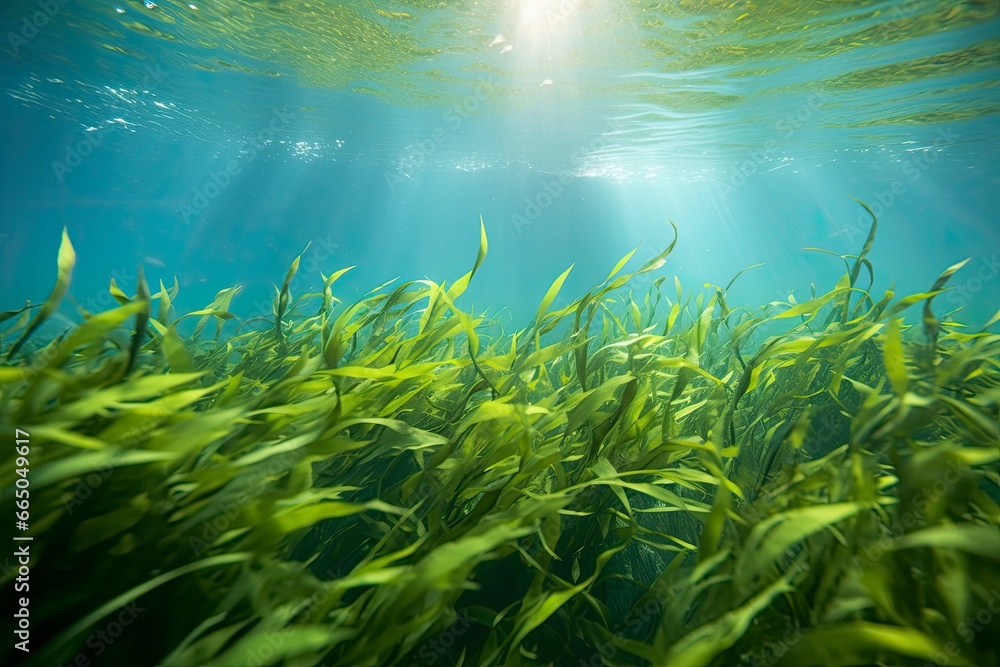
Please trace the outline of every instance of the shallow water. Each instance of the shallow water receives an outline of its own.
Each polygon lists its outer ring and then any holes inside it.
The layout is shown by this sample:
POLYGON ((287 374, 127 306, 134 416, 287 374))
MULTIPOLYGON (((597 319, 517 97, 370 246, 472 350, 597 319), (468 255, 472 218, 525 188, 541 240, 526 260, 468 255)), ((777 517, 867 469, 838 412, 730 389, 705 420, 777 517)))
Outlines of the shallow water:
MULTIPOLYGON (((1000 4, 995 0, 812 1, 628 0, 364 0, 6 0, 0 7, 0 110, 3 120, 0 238, 0 426, 31 431, 36 653, 0 652, 26 664, 57 664, 299 665, 995 664, 1000 553, 997 464, 1000 337, 1000 4), (116 644, 93 636, 132 597, 152 610, 116 644), (628 283, 598 294, 614 264, 632 251, 628 283), (114 327, 90 316, 127 304, 114 327), (961 623, 987 609, 986 632, 961 623), (907 309, 880 299, 918 294, 907 309)), ((18 467, 4 462, 2 505, 12 504, 18 467)))
MULTIPOLYGON (((48 281, 44 258, 53 255, 60 227, 69 225, 83 257, 75 279, 82 293, 98 293, 112 270, 128 276, 143 259, 151 277, 181 280, 183 303, 196 307, 223 285, 245 284, 245 298, 270 299, 269 282, 308 241, 331 246, 323 270, 359 263, 348 285, 361 289, 396 276, 453 276, 475 251, 477 218, 482 214, 493 239, 493 254, 473 292, 475 302, 510 308, 518 322, 529 316, 551 278, 575 261, 571 284, 577 291, 595 282, 607 264, 640 242, 650 257, 670 240, 668 218, 678 223, 682 239, 672 271, 695 284, 726 281, 740 267, 767 262, 738 286, 745 304, 773 300, 835 268, 800 251, 806 245, 853 253, 867 231, 867 216, 847 195, 865 200, 879 213, 883 231, 874 256, 880 284, 917 292, 944 267, 967 257, 995 275, 996 224, 999 21, 995 2, 718 3, 580 2, 375 3, 285 2, 138 3, 56 0, 57 12, 34 32, 24 19, 41 21, 34 2, 6 2, 1 11, 9 48, 2 66, 8 175, 3 181, 5 308, 48 281)), ((1000 289, 991 277, 982 288, 994 303, 1000 289)))

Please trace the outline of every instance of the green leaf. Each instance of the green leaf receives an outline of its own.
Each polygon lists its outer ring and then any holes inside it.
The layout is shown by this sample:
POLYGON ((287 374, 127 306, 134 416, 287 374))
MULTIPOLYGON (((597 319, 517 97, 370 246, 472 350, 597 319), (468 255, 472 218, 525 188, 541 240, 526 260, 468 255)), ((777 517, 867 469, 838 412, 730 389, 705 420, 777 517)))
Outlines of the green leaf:
POLYGON ((178 578, 203 569, 216 568, 246 562, 254 556, 249 553, 231 553, 211 557, 191 563, 155 577, 111 599, 59 634, 45 645, 39 659, 46 664, 52 661, 45 656, 52 656, 106 616, 163 585, 178 578))
POLYGON ((616 276, 638 250, 638 245, 637 247, 620 259, 610 272, 605 280, 605 283, 609 281, 616 276))
POLYGON ((962 523, 931 526, 905 535, 895 540, 892 549, 899 550, 917 548, 950 548, 1000 561, 1000 529, 995 525, 981 525, 962 523))
MULTIPOLYGON (((561 289, 562 286, 569 274, 572 270, 574 266, 570 266, 567 270, 562 273, 552 284, 547 291, 540 304, 536 316, 536 330, 540 328, 542 320, 561 289)), ((536 347, 538 347, 537 333, 536 331, 536 347)))
POLYGON ((866 503, 854 502, 846 502, 826 505, 820 505, 791 509, 774 515, 756 524, 752 530, 742 551, 736 571, 737 582, 746 587, 761 573, 776 564, 777 560, 791 547, 819 531, 828 528, 871 507, 866 503))
POLYGON ((809 630, 799 641, 792 645, 779 664, 791 666, 815 663, 815 656, 825 656, 822 664, 832 667, 885 662, 879 656, 905 656, 936 664, 939 656, 948 655, 950 665, 973 667, 971 663, 955 652, 944 653, 945 644, 916 629, 862 621, 857 621, 823 626, 809 630))
POLYGON ((777 320, 804 315, 813 315, 824 305, 838 296, 845 293, 849 292, 849 288, 839 288, 821 296, 799 304, 772 317, 777 320))
POLYGON ((329 501, 308 505, 300 506, 278 512, 268 519, 268 523, 280 534, 285 535, 310 526, 322 520, 345 517, 371 510, 387 513, 402 514, 403 510, 380 501, 371 501, 367 503, 353 503, 334 501, 329 501))
POLYGON ((613 399, 614 391, 620 386, 635 379, 632 375, 625 374, 610 379, 601 385, 586 393, 583 398, 569 413, 566 432, 571 433, 585 424, 603 404, 613 399))
POLYGON ((781 578, 753 597, 749 602, 735 610, 722 614, 718 619, 698 628, 682 638, 672 647, 663 664, 672 667, 703 667, 711 663, 717 656, 731 647, 743 636, 756 616, 771 604, 777 596, 794 590, 793 586, 785 579, 781 578))
POLYGON ((902 324, 902 318, 892 318, 887 328, 883 351, 886 370, 894 391, 900 396, 905 395, 908 387, 908 377, 905 362, 901 330, 902 324))
POLYGON ((463 276, 452 285, 447 294, 449 298, 453 301, 466 291, 471 280, 482 264, 488 252, 488 241, 484 223, 482 217, 480 217, 481 228, 480 229, 480 244, 475 263, 471 271, 463 276))
POLYGON ((70 284, 72 274, 76 261, 76 254, 68 235, 66 228, 64 228, 57 258, 57 274, 56 283, 40 310, 31 321, 7 353, 6 358, 11 359, 27 340, 57 309, 70 284))

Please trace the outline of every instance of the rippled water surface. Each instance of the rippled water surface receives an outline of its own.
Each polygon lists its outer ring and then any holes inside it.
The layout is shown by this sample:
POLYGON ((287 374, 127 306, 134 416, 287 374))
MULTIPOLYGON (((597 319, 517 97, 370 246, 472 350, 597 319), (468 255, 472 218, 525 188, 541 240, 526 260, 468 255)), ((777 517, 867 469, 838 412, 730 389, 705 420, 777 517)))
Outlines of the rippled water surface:
MULTIPOLYGON (((35 2, 7 2, 0 11, 8 43, 2 69, 9 143, 29 166, 9 181, 8 213, 57 229, 54 208, 83 225, 124 226, 120 241, 129 256, 167 255, 162 260, 198 280, 217 277, 204 265, 203 240, 215 236, 233 262, 274 261, 316 236, 332 234, 345 253, 365 257, 375 280, 404 269, 451 271, 436 251, 481 215, 511 237, 500 262, 513 272, 499 291, 511 303, 532 283, 571 260, 598 261, 602 244, 661 243, 669 236, 664 218, 676 219, 691 246, 720 254, 714 262, 693 252, 685 267, 708 273, 772 259, 772 283, 789 276, 768 254, 797 255, 803 245, 857 244, 867 222, 846 194, 879 204, 889 215, 884 228, 919 230, 922 241, 896 233, 894 243, 919 243, 917 262, 945 262, 998 244, 989 210, 996 205, 1000 53, 1000 20, 996 1, 796 2, 581 0, 480 0, 476 2, 163 1, 54 0, 46 11, 35 2), (231 159, 247 167, 211 206, 192 207, 207 180, 231 159), (549 182, 576 180, 545 207, 549 182), (349 220, 379 230, 373 236, 347 231, 349 220), (72 152, 96 147, 77 170, 72 152), (551 263, 542 250, 555 244, 566 249, 551 263), (955 219, 946 232, 935 220, 945 214, 955 219), (938 254, 944 243, 955 247, 946 259, 938 254), (421 226, 424 239, 405 230, 421 226)), ((226 282, 255 280, 234 268, 217 276, 226 282)), ((888 275, 905 280, 913 266, 900 263, 888 275)))
POLYGON ((32 557, 0 556, 5 595, 31 566, 17 617, 5 616, 0 664, 103 666, 678 666, 1000 665, 1000 474, 1000 0, 0 0, 0 434, 0 500, 32 557), (12 628, 33 638, 30 656, 10 640, 12 628))

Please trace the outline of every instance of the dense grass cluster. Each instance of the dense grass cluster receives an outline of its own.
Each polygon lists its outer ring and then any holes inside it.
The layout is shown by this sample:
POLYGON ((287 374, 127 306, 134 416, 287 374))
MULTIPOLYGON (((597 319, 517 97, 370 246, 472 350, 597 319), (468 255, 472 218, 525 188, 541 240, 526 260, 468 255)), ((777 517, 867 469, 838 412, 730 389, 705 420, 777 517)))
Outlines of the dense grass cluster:
MULTIPOLYGON (((32 336, 67 290, 75 257, 67 237, 60 248, 58 285, 44 305, 3 315, 0 415, 4 433, 30 432, 31 489, 33 665, 394 665, 996 665, 1000 618, 999 334, 969 330, 931 310, 956 264, 918 295, 870 295, 872 233, 833 289, 803 302, 775 303, 759 309, 731 308, 722 286, 693 294, 656 278, 642 294, 630 291, 630 278, 661 269, 673 247, 628 274, 629 253, 590 293, 554 310, 567 271, 548 290, 531 325, 516 333, 457 304, 488 252, 485 229, 474 269, 450 285, 423 280, 383 286, 349 306, 333 296, 341 271, 323 277, 323 291, 295 296, 288 291, 300 261, 293 261, 267 322, 230 322, 231 288, 194 316, 194 331, 177 326, 176 287, 151 294, 141 275, 132 297, 112 283, 120 308, 86 316, 80 325, 41 345, 32 336), (919 325, 907 325, 902 314, 923 308, 919 325)), ((17 475, 12 448, 4 446, 3 504, 11 508, 17 475)), ((5 663, 25 658, 4 642, 5 663)))

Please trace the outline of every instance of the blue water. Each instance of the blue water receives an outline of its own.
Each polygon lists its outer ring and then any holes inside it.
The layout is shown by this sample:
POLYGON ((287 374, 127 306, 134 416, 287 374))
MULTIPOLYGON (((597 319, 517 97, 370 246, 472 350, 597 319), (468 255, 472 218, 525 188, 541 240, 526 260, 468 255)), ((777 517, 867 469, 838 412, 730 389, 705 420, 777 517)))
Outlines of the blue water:
POLYGON ((811 245, 846 254, 861 249, 869 218, 851 196, 864 200, 879 213, 879 235, 872 255, 878 291, 893 286, 898 295, 926 290, 943 269, 968 257, 940 308, 964 307, 960 320, 978 326, 1000 306, 1000 57, 1000 22, 996 2, 800 3, 793 13, 701 3, 687 13, 656 16, 657 2, 444 3, 424 10, 425 3, 244 2, 160 3, 67 0, 34 34, 24 24, 44 8, 37 2, 6 0, 0 14, 3 139, 0 234, 0 310, 44 299, 53 282, 60 229, 66 226, 79 256, 71 294, 88 311, 112 306, 107 287, 111 276, 129 293, 141 263, 154 291, 178 278, 180 311, 203 307, 222 287, 244 286, 232 309, 242 317, 266 311, 290 261, 308 245, 295 293, 317 288, 321 272, 357 265, 339 284, 339 298, 350 299, 392 278, 453 280, 468 271, 476 256, 480 215, 490 236, 489 257, 463 300, 525 324, 553 278, 575 264, 560 298, 569 299, 603 279, 618 258, 638 245, 637 259, 650 258, 670 242, 675 222, 681 241, 661 273, 697 290, 707 283, 725 284, 740 268, 764 262, 734 286, 730 302, 753 306, 830 289, 843 269, 838 259, 802 249, 811 245))

